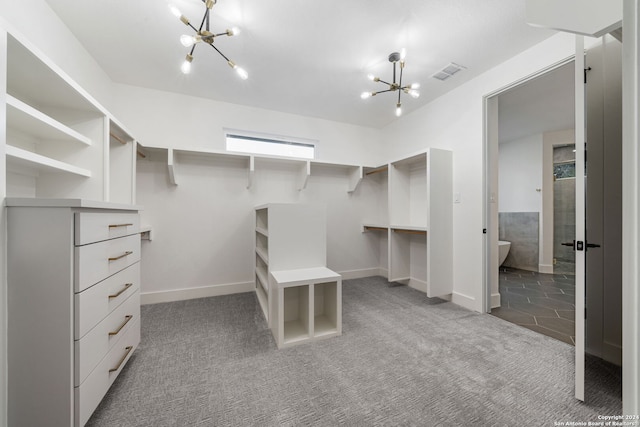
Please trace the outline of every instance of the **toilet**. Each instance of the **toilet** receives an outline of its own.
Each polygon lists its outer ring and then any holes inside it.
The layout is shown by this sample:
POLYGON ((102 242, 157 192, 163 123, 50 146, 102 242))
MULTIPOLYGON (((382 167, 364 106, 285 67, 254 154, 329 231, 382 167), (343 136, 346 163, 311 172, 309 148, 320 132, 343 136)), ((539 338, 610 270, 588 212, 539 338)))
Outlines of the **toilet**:
POLYGON ((511 242, 507 241, 500 241, 498 242, 499 248, 499 266, 501 266, 504 262, 509 252, 511 244, 511 242))

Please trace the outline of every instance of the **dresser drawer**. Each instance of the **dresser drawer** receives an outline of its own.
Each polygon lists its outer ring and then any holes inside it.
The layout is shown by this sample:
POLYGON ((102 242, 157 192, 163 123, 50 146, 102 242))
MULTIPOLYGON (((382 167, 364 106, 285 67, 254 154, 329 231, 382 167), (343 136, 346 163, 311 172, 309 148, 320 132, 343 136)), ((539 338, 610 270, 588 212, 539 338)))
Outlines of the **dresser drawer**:
POLYGON ((119 213, 81 212, 77 212, 75 215, 75 245, 78 246, 138 233, 140 228, 140 222, 138 213, 119 213))
POLYGON ((74 335, 74 339, 77 340, 81 338, 86 334, 97 324, 132 295, 135 291, 139 289, 140 277, 140 263, 138 262, 130 266, 99 283, 79 293, 74 294, 75 304, 74 335))
POLYGON ((131 325, 136 324, 140 317, 140 300, 139 291, 135 291, 125 302, 120 305, 81 339, 74 342, 75 360, 75 366, 74 385, 77 386, 81 385, 96 366, 108 352, 127 332, 131 325))
POLYGON ((131 356, 137 347, 140 341, 140 323, 137 319, 115 344, 82 384, 74 389, 75 405, 75 423, 80 426, 84 426, 106 393, 109 388, 131 356))
POLYGON ((140 260, 140 236, 136 234, 129 236, 105 241, 83 246, 75 247, 75 265, 74 286, 75 292, 80 292, 140 260))

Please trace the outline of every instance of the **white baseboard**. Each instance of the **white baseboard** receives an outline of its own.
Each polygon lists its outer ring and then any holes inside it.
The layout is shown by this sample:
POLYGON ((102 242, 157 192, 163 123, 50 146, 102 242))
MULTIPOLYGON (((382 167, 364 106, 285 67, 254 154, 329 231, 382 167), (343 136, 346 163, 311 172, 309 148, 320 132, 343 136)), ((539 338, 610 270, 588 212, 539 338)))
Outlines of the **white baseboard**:
POLYGON ((553 265, 539 264, 538 271, 541 273, 549 274, 553 274, 554 270, 554 269, 553 265))
POLYGON ((453 292, 451 302, 473 311, 479 311, 477 306, 476 299, 473 297, 456 292, 453 292))
POLYGON ((408 282, 408 286, 415 289, 426 293, 427 287, 427 283, 428 282, 413 278, 410 278, 408 282))
POLYGON ((338 272, 342 277, 343 280, 355 279, 368 277, 382 275, 379 268, 370 268, 368 269, 342 271, 338 272))
POLYGON ((143 305, 177 301, 217 296, 248 292, 254 291, 255 287, 255 282, 243 282, 230 284, 214 285, 202 287, 171 290, 141 293, 141 304, 143 305))
POLYGON ((501 305, 501 297, 500 293, 496 293, 491 295, 491 308, 499 308, 501 305))

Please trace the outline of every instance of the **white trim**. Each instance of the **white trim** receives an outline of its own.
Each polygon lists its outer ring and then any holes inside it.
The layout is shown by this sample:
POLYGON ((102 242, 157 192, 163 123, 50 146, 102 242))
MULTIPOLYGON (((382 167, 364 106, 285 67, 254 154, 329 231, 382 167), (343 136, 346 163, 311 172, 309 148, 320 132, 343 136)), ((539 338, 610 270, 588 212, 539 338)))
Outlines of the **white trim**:
POLYGON ((623 216, 622 220, 623 232, 623 290, 623 307, 622 311, 623 321, 623 415, 636 415, 640 413, 640 317, 638 311, 640 304, 640 294, 639 290, 640 276, 638 261, 640 257, 640 224, 638 215, 640 211, 640 178, 638 172, 640 161, 640 155, 638 147, 640 132, 639 114, 640 76, 640 45, 638 41, 640 17, 640 0, 625 0, 623 7, 623 160, 623 196, 623 216))
POLYGON ((554 273, 554 269, 553 265, 541 264, 539 264, 538 269, 539 272, 541 273, 548 274, 552 274, 554 273))
POLYGON ((492 294, 491 295, 491 308, 497 308, 501 307, 501 297, 500 293, 494 293, 492 294))
POLYGON ((473 311, 477 311, 476 299, 473 297, 459 293, 454 291, 451 295, 451 302, 473 311))
POLYGON ((226 295, 240 293, 251 292, 255 290, 255 282, 251 282, 245 282, 228 284, 214 285, 192 288, 169 290, 165 291, 147 292, 141 293, 141 305, 178 301, 226 295))
POLYGON ((371 268, 367 269, 351 270, 346 271, 338 272, 342 277, 343 280, 356 279, 369 277, 376 276, 382 276, 381 272, 379 268, 371 268))

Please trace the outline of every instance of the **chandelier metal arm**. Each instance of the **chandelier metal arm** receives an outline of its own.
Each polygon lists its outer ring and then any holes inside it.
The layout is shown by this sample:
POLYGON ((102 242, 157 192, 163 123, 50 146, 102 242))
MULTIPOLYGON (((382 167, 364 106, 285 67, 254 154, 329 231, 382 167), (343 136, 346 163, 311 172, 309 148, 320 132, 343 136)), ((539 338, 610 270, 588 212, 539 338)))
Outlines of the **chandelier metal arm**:
POLYGON ((211 44, 208 43, 208 45, 215 49, 227 62, 231 62, 229 58, 220 51, 215 45, 211 44))
POLYGON ((378 79, 378 81, 387 85, 390 87, 394 85, 392 84, 380 79, 378 79))

